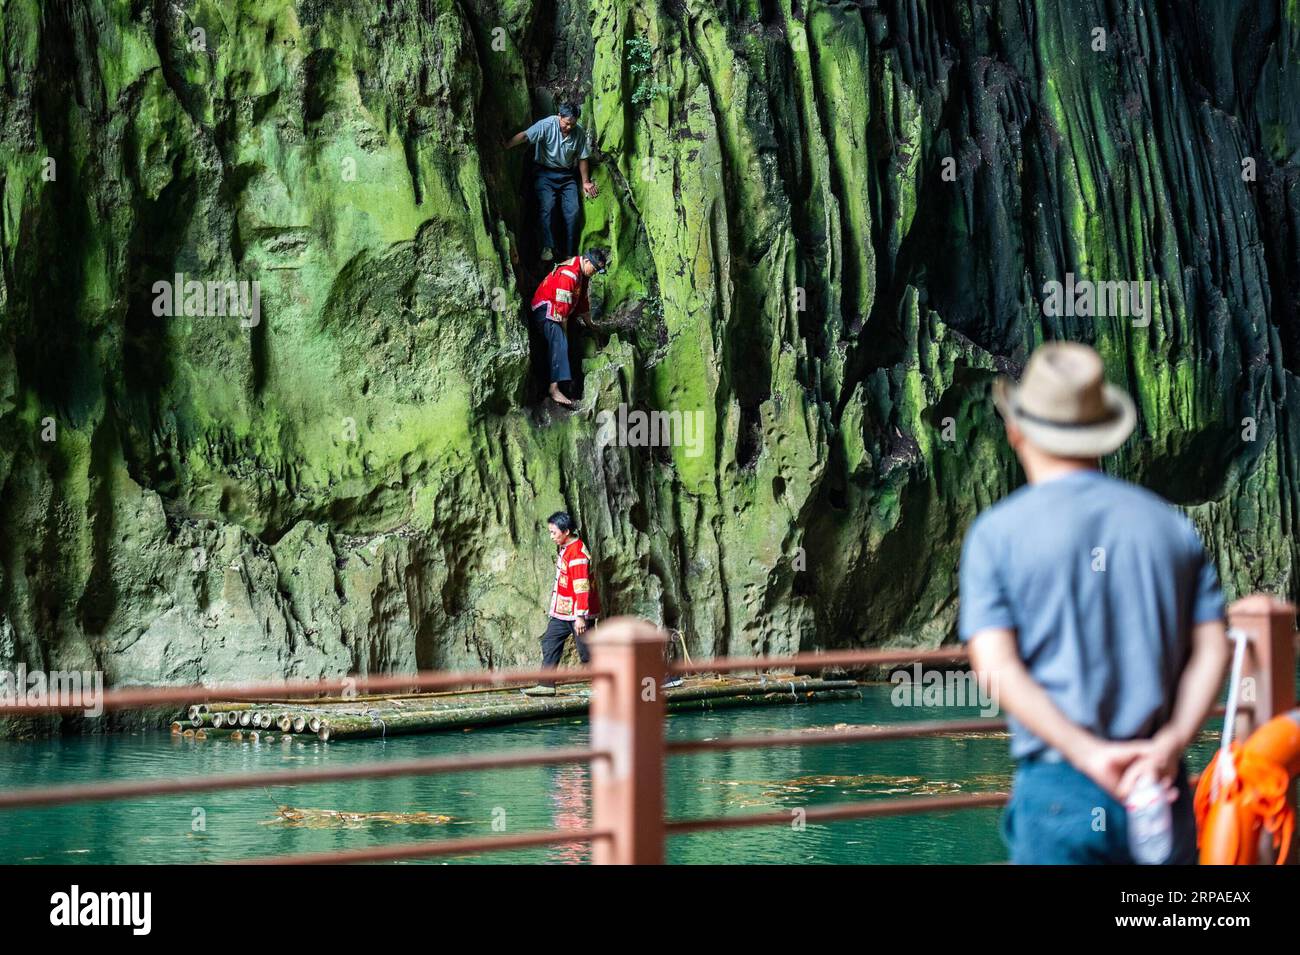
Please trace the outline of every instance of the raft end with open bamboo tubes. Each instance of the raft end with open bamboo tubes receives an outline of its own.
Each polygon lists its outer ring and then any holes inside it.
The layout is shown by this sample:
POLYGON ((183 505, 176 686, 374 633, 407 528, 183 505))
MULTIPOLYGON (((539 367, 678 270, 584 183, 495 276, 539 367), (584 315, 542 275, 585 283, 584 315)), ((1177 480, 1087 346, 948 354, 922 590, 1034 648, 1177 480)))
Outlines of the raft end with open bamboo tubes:
MULTIPOLYGON (((568 683, 553 696, 533 697, 522 694, 517 687, 417 694, 403 694, 261 703, 253 710, 248 703, 207 703, 198 718, 208 732, 197 738, 236 739, 252 742, 358 739, 465 729, 585 714, 589 707, 590 684, 568 683), (230 732, 235 726, 245 731, 236 738, 230 732)), ((664 690, 669 713, 704 709, 798 703, 851 698, 858 694, 858 684, 851 680, 828 680, 811 677, 769 675, 757 678, 693 677, 664 690)))

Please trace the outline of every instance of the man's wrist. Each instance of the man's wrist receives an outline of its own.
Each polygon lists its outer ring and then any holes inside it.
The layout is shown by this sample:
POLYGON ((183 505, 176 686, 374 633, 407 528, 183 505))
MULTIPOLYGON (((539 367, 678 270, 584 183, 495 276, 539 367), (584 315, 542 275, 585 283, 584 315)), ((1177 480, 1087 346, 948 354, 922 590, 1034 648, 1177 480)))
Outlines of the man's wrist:
POLYGON ((1189 745, 1195 734, 1190 734, 1171 723, 1163 727, 1155 733, 1152 739, 1156 743, 1164 745, 1181 754, 1189 745))
POLYGON ((1077 767, 1081 766, 1089 752, 1104 741, 1079 727, 1075 727, 1060 743, 1057 748, 1066 761, 1077 767))

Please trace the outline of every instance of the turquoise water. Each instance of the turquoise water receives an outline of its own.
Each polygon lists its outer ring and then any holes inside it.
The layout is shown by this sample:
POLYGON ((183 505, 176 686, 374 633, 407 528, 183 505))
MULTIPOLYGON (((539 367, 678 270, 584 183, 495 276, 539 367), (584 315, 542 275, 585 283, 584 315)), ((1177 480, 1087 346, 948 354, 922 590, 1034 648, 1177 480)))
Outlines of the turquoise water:
MULTIPOLYGON (((351 849, 423 840, 493 835, 493 820, 508 833, 588 826, 590 819, 588 766, 572 765, 185 795, 25 810, 0 810, 0 863, 204 863, 279 854, 351 849), (433 825, 374 820, 346 824, 336 820, 293 823, 277 819, 277 804, 308 810, 436 814, 450 819, 433 825)), ((904 796, 1008 790, 1011 772, 1006 737, 984 736, 709 753, 671 757, 666 773, 669 818, 699 818, 904 796)), ((162 732, 0 743, 0 776, 9 787, 331 766, 376 760, 498 752, 524 748, 588 745, 587 722, 568 719, 464 732, 335 743, 263 744, 184 740, 162 732)), ((800 832, 787 825, 694 833, 670 839, 667 857, 675 863, 991 863, 1006 858, 997 830, 998 808, 810 825, 800 832)), ((977 717, 975 708, 894 707, 888 686, 867 686, 861 700, 673 715, 667 721, 669 739, 706 738, 852 724, 977 717)), ((561 846, 436 860, 437 862, 588 862, 589 846, 561 846)), ((1202 767, 1213 743, 1205 740, 1190 763, 1202 767)))

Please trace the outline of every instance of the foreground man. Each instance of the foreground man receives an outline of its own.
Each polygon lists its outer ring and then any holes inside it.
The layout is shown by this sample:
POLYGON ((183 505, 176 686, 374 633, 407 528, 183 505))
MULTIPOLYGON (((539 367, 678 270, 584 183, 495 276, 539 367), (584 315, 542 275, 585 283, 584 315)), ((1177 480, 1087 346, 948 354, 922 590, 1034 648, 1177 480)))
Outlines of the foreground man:
MULTIPOLYGON (((595 623, 600 611, 599 602, 592 583, 590 557, 584 543, 579 539, 574 521, 567 512, 560 511, 548 517, 548 533, 559 550, 556 575, 548 612, 548 626, 541 639, 543 652, 543 669, 558 667, 568 637, 572 634, 580 660, 585 665, 591 659, 583 636, 595 623)), ((529 696, 553 696, 556 691, 553 683, 541 683, 524 691, 529 696)))
POLYGON ((549 357, 549 396, 558 404, 571 407, 574 403, 563 392, 561 385, 572 379, 566 333, 568 320, 572 318, 582 321, 590 327, 588 289, 590 277, 596 274, 605 274, 608 256, 604 250, 594 249, 560 263, 542 282, 536 291, 531 304, 533 325, 546 341, 549 357))
POLYGON ((577 246, 578 235, 577 231, 579 204, 578 184, 580 176, 583 193, 589 198, 596 198, 599 190, 590 177, 588 159, 590 154, 587 133, 577 121, 580 114, 580 107, 572 102, 559 105, 557 114, 538 121, 506 142, 506 150, 511 149, 527 141, 533 144, 536 169, 535 188, 539 206, 541 259, 545 264, 554 260, 556 248, 560 248, 562 257, 577 246), (565 243, 559 247, 553 237, 551 218, 558 197, 566 228, 565 243))
POLYGON ((1098 458, 1118 448, 1132 431, 1137 416, 1130 396, 1103 381, 1102 361, 1094 350, 1079 344, 1051 343, 1033 353, 1019 386, 1000 378, 993 390, 1008 438, 1030 482, 976 519, 966 538, 960 564, 960 631, 980 679, 988 679, 1011 719, 1016 776, 1003 824, 1013 864, 1132 863, 1124 799, 1145 775, 1166 786, 1173 812, 1171 864, 1196 861, 1196 832, 1182 752, 1198 732, 1222 685, 1228 654, 1222 601, 1216 572, 1190 522, 1160 497, 1098 471, 1098 458))

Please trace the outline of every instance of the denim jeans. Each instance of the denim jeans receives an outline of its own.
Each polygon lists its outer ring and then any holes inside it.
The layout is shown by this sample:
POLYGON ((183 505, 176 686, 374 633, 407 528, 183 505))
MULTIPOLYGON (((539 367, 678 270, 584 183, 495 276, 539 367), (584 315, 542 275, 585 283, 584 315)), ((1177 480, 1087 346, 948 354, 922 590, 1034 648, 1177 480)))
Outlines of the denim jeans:
MULTIPOLYGON (((1091 864, 1135 864, 1128 845, 1128 822, 1125 807, 1068 762, 1052 757, 1022 760, 1017 767, 1011 798, 1003 816, 1002 832, 1014 864, 1049 865, 1091 864)), ((1173 819, 1173 848, 1167 864, 1194 864, 1197 858, 1196 833, 1192 796, 1184 767, 1180 766, 1177 782, 1178 800, 1171 807, 1173 819)))
POLYGON ((577 172, 572 170, 553 170, 538 166, 536 173, 535 186, 539 209, 541 246, 553 249, 558 260, 575 254, 580 201, 577 172), (559 199, 566 228, 566 235, 564 243, 557 245, 553 237, 551 221, 557 195, 559 199))

